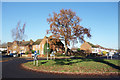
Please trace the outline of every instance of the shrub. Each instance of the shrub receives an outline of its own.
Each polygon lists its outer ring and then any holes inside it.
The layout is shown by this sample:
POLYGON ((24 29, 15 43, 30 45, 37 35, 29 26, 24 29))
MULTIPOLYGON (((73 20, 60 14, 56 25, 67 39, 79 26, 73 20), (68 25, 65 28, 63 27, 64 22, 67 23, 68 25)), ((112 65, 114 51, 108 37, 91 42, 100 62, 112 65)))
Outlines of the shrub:
POLYGON ((34 54, 35 50, 32 50, 32 54, 34 54))
POLYGON ((29 54, 29 51, 26 51, 25 53, 26 55, 29 54))
POLYGON ((57 53, 54 55, 59 56, 65 56, 65 54, 61 53, 57 53))
POLYGON ((61 56, 61 53, 56 53, 56 56, 61 56))
POLYGON ((79 56, 84 57, 86 56, 86 54, 80 51, 81 52, 73 52, 74 57, 75 56, 79 56))
POLYGON ((80 48, 78 48, 77 51, 80 52, 80 48))
POLYGON ((108 53, 105 51, 102 52, 104 56, 105 55, 108 53))

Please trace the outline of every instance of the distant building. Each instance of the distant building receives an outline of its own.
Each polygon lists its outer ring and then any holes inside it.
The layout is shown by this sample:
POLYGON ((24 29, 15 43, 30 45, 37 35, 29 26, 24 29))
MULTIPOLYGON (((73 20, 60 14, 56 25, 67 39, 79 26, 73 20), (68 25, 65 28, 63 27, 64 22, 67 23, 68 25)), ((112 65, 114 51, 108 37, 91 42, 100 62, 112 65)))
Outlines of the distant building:
POLYGON ((0 51, 6 51, 7 49, 7 47, 4 47, 0 46, 0 51))
POLYGON ((53 38, 49 39, 47 39, 49 38, 45 36, 43 39, 37 39, 35 42, 31 40, 29 41, 20 41, 8 42, 7 45, 7 51, 8 55, 10 53, 18 53, 18 54, 27 52, 27 50, 30 54, 32 51, 32 50, 37 51, 35 52, 40 53, 40 57, 41 56, 45 55, 47 50, 46 51, 47 47, 49 45, 49 48, 51 51, 54 50, 57 52, 62 52, 64 49, 64 44, 59 40, 60 41, 56 42, 58 40, 53 38), (51 40, 55 41, 56 43, 51 43, 51 40), (48 44, 47 46, 47 41, 48 43, 48 44))
POLYGON ((6 51, 7 49, 7 45, 5 44, 0 44, 0 51, 6 51))
POLYGON ((80 50, 83 50, 87 53, 99 53, 104 51, 108 52, 112 52, 116 53, 117 51, 113 49, 105 48, 99 45, 95 45, 89 42, 86 42, 86 41, 80 46, 80 50))
POLYGON ((32 50, 32 46, 33 42, 32 40, 28 41, 26 41, 22 40, 24 41, 20 41, 8 42, 7 45, 7 51, 8 55, 10 53, 19 53, 17 54, 21 53, 24 53, 28 51, 30 52, 32 50))

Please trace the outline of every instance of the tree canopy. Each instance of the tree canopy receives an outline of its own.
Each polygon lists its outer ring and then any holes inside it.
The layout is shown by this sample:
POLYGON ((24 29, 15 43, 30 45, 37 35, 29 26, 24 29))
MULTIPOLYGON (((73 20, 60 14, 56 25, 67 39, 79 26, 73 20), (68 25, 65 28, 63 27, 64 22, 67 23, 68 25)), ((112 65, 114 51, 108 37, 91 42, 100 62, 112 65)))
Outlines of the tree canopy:
POLYGON ((52 37, 57 38, 55 39, 60 39, 65 41, 65 53, 67 52, 66 49, 67 51, 67 46, 70 45, 70 41, 73 40, 77 40, 77 39, 82 42, 83 40, 84 42, 84 36, 87 35, 87 37, 91 38, 89 37, 91 37, 90 30, 86 28, 85 28, 82 26, 80 24, 81 19, 77 16, 75 12, 74 12, 70 9, 66 10, 68 9, 64 9, 60 10, 60 13, 57 13, 53 12, 53 16, 49 15, 49 18, 47 18, 48 24, 50 24, 50 28, 51 29, 47 30, 47 34, 52 33, 52 37))
POLYGON ((12 34, 13 41, 14 40, 18 40, 16 41, 23 40, 25 37, 25 33, 24 35, 25 29, 25 25, 27 24, 24 23, 22 28, 21 29, 20 22, 18 22, 16 28, 14 28, 11 30, 12 34))

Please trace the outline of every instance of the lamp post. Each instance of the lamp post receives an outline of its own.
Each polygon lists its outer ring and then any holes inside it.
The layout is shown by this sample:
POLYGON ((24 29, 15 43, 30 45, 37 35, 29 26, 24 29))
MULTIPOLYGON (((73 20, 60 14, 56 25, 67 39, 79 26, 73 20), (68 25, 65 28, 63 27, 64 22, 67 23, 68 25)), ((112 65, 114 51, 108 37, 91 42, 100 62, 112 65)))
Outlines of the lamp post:
POLYGON ((47 61, 48 59, 48 48, 49 50, 48 45, 48 38, 47 41, 47 61))

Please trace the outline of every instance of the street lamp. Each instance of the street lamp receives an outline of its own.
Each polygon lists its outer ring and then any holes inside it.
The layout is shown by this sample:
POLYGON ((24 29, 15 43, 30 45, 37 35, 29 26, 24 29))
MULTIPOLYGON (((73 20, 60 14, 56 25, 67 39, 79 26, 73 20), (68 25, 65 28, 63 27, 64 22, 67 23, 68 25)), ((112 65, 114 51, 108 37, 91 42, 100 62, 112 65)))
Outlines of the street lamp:
POLYGON ((47 41, 47 61, 48 59, 48 48, 49 50, 48 45, 48 38, 47 41))

